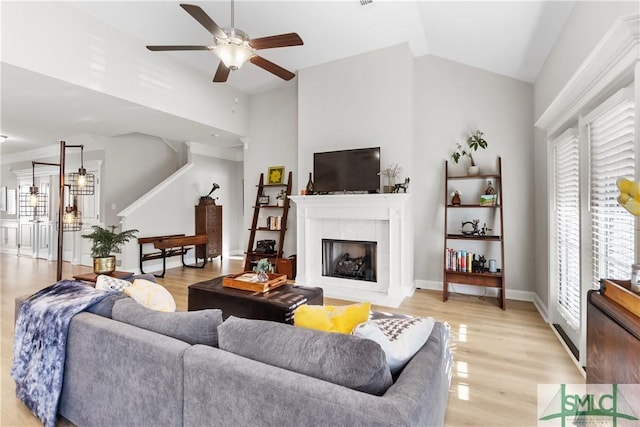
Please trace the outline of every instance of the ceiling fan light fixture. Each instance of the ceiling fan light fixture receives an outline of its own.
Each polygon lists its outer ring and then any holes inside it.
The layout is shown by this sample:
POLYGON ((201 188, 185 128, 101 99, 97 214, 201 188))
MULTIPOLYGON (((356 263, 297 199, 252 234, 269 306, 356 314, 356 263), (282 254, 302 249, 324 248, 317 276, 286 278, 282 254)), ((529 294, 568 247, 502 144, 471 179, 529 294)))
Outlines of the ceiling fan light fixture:
POLYGON ((225 66, 231 70, 237 70, 255 54, 250 49, 240 45, 228 44, 220 45, 215 48, 214 52, 225 65, 225 66))
POLYGON ((224 33, 228 36, 225 38, 220 38, 216 37, 216 45, 213 51, 220 60, 231 70, 236 70, 238 69, 255 54, 249 43, 249 37, 244 31, 234 28, 223 28, 224 33))

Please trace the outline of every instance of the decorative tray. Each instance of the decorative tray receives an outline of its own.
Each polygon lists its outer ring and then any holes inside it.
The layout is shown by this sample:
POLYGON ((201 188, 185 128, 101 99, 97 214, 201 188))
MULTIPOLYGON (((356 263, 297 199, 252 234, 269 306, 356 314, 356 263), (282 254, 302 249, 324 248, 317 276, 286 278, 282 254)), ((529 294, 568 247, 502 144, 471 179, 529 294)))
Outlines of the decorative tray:
POLYGON ((267 273, 269 280, 262 282, 257 282, 257 273, 251 272, 246 272, 235 275, 225 276, 222 281, 223 287, 227 287, 244 290, 263 293, 278 287, 286 283, 287 277, 285 274, 275 274, 267 273))

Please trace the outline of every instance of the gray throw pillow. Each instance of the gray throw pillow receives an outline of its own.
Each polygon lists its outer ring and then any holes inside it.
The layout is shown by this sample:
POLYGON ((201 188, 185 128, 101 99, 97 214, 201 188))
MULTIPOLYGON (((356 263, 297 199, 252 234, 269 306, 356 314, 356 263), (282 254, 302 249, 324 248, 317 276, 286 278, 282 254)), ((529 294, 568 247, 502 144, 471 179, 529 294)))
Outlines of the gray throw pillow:
POLYGON ((124 298, 115 302, 112 311, 112 319, 178 339, 193 345, 202 344, 217 347, 218 343, 218 335, 217 328, 222 322, 222 312, 218 309, 210 309, 187 312, 162 312, 150 309, 141 305, 131 298, 124 298))
POLYGON ((110 318, 112 317, 112 311, 116 301, 124 298, 128 298, 128 296, 122 292, 116 294, 110 295, 104 298, 103 299, 87 308, 85 311, 105 317, 110 318))
POLYGON ((218 328, 219 340, 219 348, 251 359, 371 394, 382 395, 392 383, 392 377, 384 353, 378 344, 370 340, 339 333, 330 333, 273 322, 238 318, 231 316, 218 328))

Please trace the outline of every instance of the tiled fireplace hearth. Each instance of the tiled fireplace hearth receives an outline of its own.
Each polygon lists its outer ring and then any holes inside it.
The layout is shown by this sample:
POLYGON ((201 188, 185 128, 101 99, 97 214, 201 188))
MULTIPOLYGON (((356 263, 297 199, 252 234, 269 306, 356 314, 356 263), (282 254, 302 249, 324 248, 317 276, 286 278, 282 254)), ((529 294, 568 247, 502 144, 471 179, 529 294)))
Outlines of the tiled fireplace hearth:
POLYGON ((355 194, 344 195, 290 196, 297 209, 297 269, 296 284, 307 286, 318 286, 323 288, 324 296, 355 301, 366 301, 385 306, 398 307, 404 298, 414 293, 413 261, 413 232, 409 194, 355 194), (369 274, 366 279, 359 277, 343 277, 352 274, 327 274, 327 267, 323 267, 323 258, 327 263, 327 241, 338 242, 334 247, 334 252, 342 247, 354 252, 352 244, 368 243, 363 253, 352 253, 343 266, 343 271, 356 268, 353 264, 364 261, 356 258, 366 258, 366 254, 374 258, 368 261, 376 269, 373 277, 369 274))

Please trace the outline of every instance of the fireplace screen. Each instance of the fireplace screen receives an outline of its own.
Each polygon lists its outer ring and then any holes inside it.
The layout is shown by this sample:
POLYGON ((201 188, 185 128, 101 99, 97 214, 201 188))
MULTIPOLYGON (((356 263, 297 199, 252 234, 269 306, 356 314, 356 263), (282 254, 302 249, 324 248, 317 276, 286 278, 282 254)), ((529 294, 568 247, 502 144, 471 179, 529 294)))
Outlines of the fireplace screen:
POLYGON ((377 242, 322 239, 323 258, 322 261, 322 272, 323 276, 376 282, 376 262, 377 258, 376 251, 377 242))

